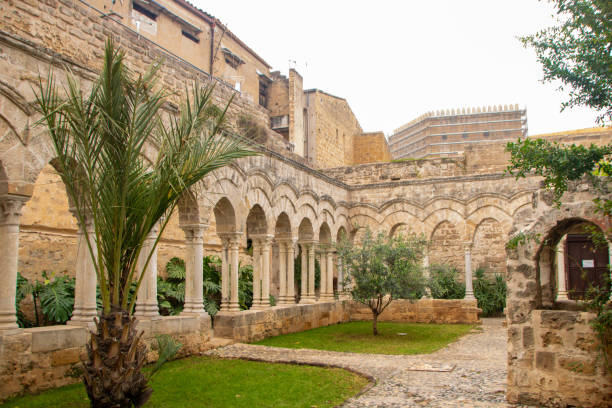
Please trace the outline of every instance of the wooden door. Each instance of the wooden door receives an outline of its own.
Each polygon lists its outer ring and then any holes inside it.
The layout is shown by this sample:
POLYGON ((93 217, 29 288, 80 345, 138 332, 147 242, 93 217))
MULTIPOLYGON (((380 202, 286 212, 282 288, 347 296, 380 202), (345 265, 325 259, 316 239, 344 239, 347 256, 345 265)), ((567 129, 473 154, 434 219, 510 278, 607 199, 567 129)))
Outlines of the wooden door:
POLYGON ((575 300, 584 299, 586 292, 591 285, 595 286, 599 286, 603 284, 605 274, 610 273, 608 268, 609 260, 608 246, 595 248, 591 239, 588 235, 580 234, 568 234, 566 244, 565 252, 566 262, 566 275, 568 294, 569 298, 575 300))

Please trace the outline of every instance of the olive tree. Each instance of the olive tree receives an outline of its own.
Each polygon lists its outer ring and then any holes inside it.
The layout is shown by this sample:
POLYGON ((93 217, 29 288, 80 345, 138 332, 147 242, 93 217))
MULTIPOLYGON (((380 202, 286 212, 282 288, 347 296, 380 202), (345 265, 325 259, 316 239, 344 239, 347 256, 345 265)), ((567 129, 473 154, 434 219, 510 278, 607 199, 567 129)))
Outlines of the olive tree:
POLYGON ((342 259, 347 271, 345 284, 349 289, 354 300, 365 305, 372 311, 373 321, 373 334, 378 335, 377 322, 379 317, 392 301, 399 298, 413 300, 419 299, 425 292, 425 281, 422 271, 422 262, 423 252, 426 242, 424 238, 413 236, 402 236, 392 237, 382 232, 375 235, 368 228, 361 243, 354 244, 345 239, 338 244, 338 254, 342 259))

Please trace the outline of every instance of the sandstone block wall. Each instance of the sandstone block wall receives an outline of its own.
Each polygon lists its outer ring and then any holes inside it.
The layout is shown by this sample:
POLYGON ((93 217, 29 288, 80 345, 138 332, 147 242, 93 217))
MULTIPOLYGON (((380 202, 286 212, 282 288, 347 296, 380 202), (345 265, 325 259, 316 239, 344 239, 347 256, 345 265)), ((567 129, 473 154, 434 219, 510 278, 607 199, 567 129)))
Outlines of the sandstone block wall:
POLYGON ((392 159, 386 137, 383 132, 371 132, 369 133, 363 133, 354 136, 353 159, 352 164, 356 164, 382 162, 387 162, 392 159))
MULTIPOLYGON (((24 393, 33 393, 81 381, 81 372, 80 363, 86 356, 85 344, 88 340, 87 328, 72 326, 50 326, 37 328, 17 330, 0 336, 0 401, 12 395, 24 393)), ((157 361, 157 353, 155 349, 155 334, 169 334, 183 344, 178 356, 196 355, 211 347, 209 342, 212 332, 210 318, 173 316, 151 321, 140 321, 138 328, 144 332, 144 339, 150 351, 147 357, 149 362, 157 361)))
POLYGON ((265 310, 254 311, 250 310, 235 314, 219 314, 215 316, 214 323, 215 336, 234 339, 243 342, 257 341, 267 337, 298 332, 315 328, 349 321, 349 300, 339 302, 321 303, 283 307, 278 306, 265 310))
POLYGON ((305 91, 309 118, 309 134, 315 133, 315 138, 310 137, 309 141, 314 140, 314 163, 317 168, 328 168, 348 165, 353 163, 354 141, 355 136, 364 132, 346 100, 315 89, 305 91))
POLYGON ((612 405, 612 383, 604 368, 604 363, 597 350, 597 340, 589 323, 594 316, 592 313, 560 310, 534 310, 523 325, 513 325, 509 329, 510 354, 521 356, 512 360, 508 375, 508 401, 526 404, 556 406, 607 407, 612 405), (517 353, 517 343, 523 352, 517 353))
MULTIPOLYGON (((468 300, 422 299, 412 302, 408 300, 400 299, 393 301, 379 317, 379 321, 387 322, 418 323, 449 324, 475 324, 480 323, 479 314, 481 311, 477 306, 477 300, 468 300)), ((350 305, 350 321, 372 321, 372 311, 366 306, 357 302, 352 301, 350 305)))

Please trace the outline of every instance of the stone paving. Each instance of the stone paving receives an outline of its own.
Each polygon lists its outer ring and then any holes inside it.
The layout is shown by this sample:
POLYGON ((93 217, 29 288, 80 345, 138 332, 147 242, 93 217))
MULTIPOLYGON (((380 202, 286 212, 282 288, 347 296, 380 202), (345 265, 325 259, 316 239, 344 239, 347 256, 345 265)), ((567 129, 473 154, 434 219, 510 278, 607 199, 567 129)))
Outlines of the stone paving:
POLYGON ((517 407, 505 402, 506 360, 506 330, 502 325, 503 319, 483 319, 482 325, 449 346, 432 354, 407 356, 347 353, 304 349, 290 349, 243 344, 236 344, 209 351, 208 354, 224 358, 238 358, 262 361, 342 367, 366 376, 376 383, 357 396, 346 401, 343 407, 517 407))

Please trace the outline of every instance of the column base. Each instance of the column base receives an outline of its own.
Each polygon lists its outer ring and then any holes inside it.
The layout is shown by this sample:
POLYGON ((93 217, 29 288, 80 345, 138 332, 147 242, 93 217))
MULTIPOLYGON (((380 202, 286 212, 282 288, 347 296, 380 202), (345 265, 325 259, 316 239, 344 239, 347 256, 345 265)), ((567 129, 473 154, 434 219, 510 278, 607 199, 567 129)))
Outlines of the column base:
POLYGON ((2 316, 0 318, 0 330, 4 333, 11 331, 18 330, 19 328, 18 324, 17 323, 16 316, 14 312, 10 313, 6 313, 2 316))
POLYGON ((157 303, 145 303, 143 304, 136 304, 136 310, 134 316, 138 318, 154 319, 160 317, 159 310, 157 303))
POLYGON ((80 309, 74 310, 71 319, 65 324, 76 326, 92 326, 95 324, 94 320, 98 315, 97 308, 88 308, 86 309, 80 309))
POLYGON ((203 306, 203 301, 186 301, 184 305, 184 308, 180 315, 209 315, 206 311, 203 306))
POLYGON ((566 291, 562 292, 560 290, 557 295, 556 300, 570 300, 568 296, 566 291))
POLYGON ((313 295, 312 297, 307 296, 302 298, 301 297, 299 304, 312 304, 316 303, 316 299, 313 295))
POLYGON ((466 292, 465 296, 464 297, 465 300, 476 300, 476 298, 474 296, 473 292, 466 292))

